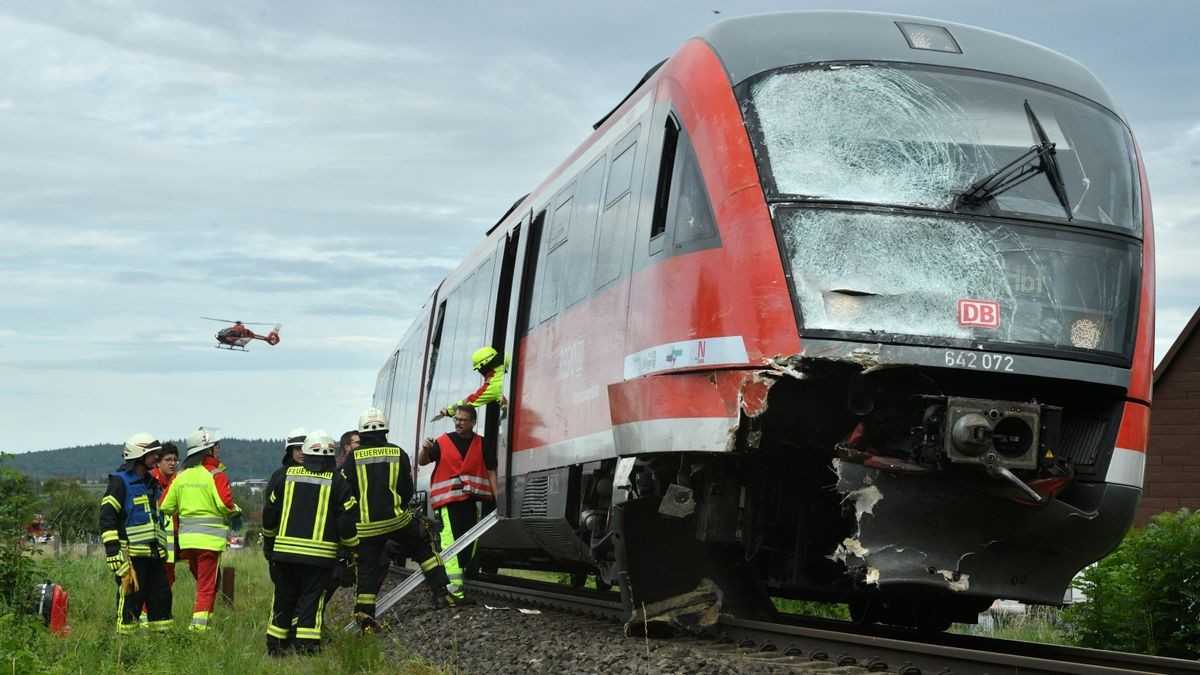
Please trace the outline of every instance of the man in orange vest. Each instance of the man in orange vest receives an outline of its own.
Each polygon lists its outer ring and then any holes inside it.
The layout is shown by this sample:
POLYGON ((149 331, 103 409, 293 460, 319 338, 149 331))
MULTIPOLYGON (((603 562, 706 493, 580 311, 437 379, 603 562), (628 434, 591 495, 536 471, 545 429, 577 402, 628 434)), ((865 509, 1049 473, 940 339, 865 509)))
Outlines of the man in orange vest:
MULTIPOLYGON (((482 436, 474 433, 477 417, 476 407, 465 405, 457 408, 454 414, 454 432, 440 435, 437 439, 424 438, 418 458, 419 466, 436 462, 430 486, 430 501, 441 522, 441 547, 443 551, 476 524, 481 516, 494 510, 497 481, 495 444, 484 444, 482 436)), ((446 560, 445 565, 450 582, 446 588, 457 598, 463 599, 463 571, 469 568, 476 546, 472 545, 457 556, 446 560)))

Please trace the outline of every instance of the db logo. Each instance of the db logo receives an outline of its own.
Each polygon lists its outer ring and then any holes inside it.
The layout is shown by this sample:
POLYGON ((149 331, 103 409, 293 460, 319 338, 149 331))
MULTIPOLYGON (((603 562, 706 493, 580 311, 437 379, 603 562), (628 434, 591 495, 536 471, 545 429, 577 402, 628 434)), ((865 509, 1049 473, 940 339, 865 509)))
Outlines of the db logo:
POLYGON ((1000 315, 998 302, 968 299, 958 299, 957 304, 958 323, 962 326, 966 327, 970 326, 986 328, 998 328, 1000 324, 1000 315))

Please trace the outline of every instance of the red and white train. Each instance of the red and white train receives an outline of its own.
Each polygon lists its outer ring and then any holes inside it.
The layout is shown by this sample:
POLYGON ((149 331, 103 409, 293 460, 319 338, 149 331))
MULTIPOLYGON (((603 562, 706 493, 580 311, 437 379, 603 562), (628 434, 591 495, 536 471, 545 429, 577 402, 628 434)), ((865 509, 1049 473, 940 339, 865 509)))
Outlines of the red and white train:
POLYGON ((930 627, 972 618, 996 597, 1057 605, 1074 573, 1115 547, 1128 528, 1140 495, 1150 406, 1154 303, 1152 218, 1144 170, 1129 127, 1102 84, 1079 62, 1029 42, 965 25, 874 13, 822 11, 724 19, 687 43, 646 76, 580 147, 501 219, 471 255, 439 285, 380 373, 374 403, 391 414, 393 440, 412 452, 421 437, 450 430, 449 422, 426 423, 436 409, 478 386, 469 355, 487 343, 510 354, 507 416, 488 411, 480 428, 499 443, 501 522, 479 542, 484 561, 596 574, 600 584, 618 584, 629 608, 673 596, 709 577, 722 588, 726 612, 769 612, 768 596, 847 601, 856 618, 930 627))

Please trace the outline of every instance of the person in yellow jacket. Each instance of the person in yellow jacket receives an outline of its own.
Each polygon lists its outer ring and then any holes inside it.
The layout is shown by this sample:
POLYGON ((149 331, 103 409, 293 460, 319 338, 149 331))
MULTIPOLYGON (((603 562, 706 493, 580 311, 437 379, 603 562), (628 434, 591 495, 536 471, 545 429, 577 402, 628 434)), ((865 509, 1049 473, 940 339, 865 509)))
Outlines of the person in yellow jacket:
POLYGON ((207 429, 201 428, 187 437, 187 456, 183 467, 171 484, 162 501, 161 510, 168 515, 177 515, 179 519, 179 557, 186 560, 197 585, 190 630, 209 630, 215 598, 220 557, 227 545, 230 521, 240 517, 241 511, 233 499, 229 481, 223 470, 219 458, 220 444, 207 429))
POLYGON ((446 417, 452 417, 458 408, 468 406, 478 408, 490 403, 499 403, 503 409, 507 406, 507 400, 502 394, 504 376, 507 366, 507 358, 496 351, 493 347, 488 346, 477 349, 472 358, 473 369, 485 379, 477 390, 456 403, 448 405, 440 409, 432 421, 436 421, 446 417))

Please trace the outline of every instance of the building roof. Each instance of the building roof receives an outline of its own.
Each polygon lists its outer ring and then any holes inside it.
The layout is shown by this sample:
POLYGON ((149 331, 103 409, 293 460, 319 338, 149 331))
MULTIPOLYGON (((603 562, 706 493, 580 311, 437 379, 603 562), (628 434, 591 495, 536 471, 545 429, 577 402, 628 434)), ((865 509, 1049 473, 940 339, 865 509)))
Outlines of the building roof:
POLYGON ((1200 308, 1199 306, 1187 324, 1178 336, 1160 363, 1154 370, 1153 379, 1155 384, 1163 374, 1168 371, 1173 360, 1190 338, 1200 322, 1200 308))

